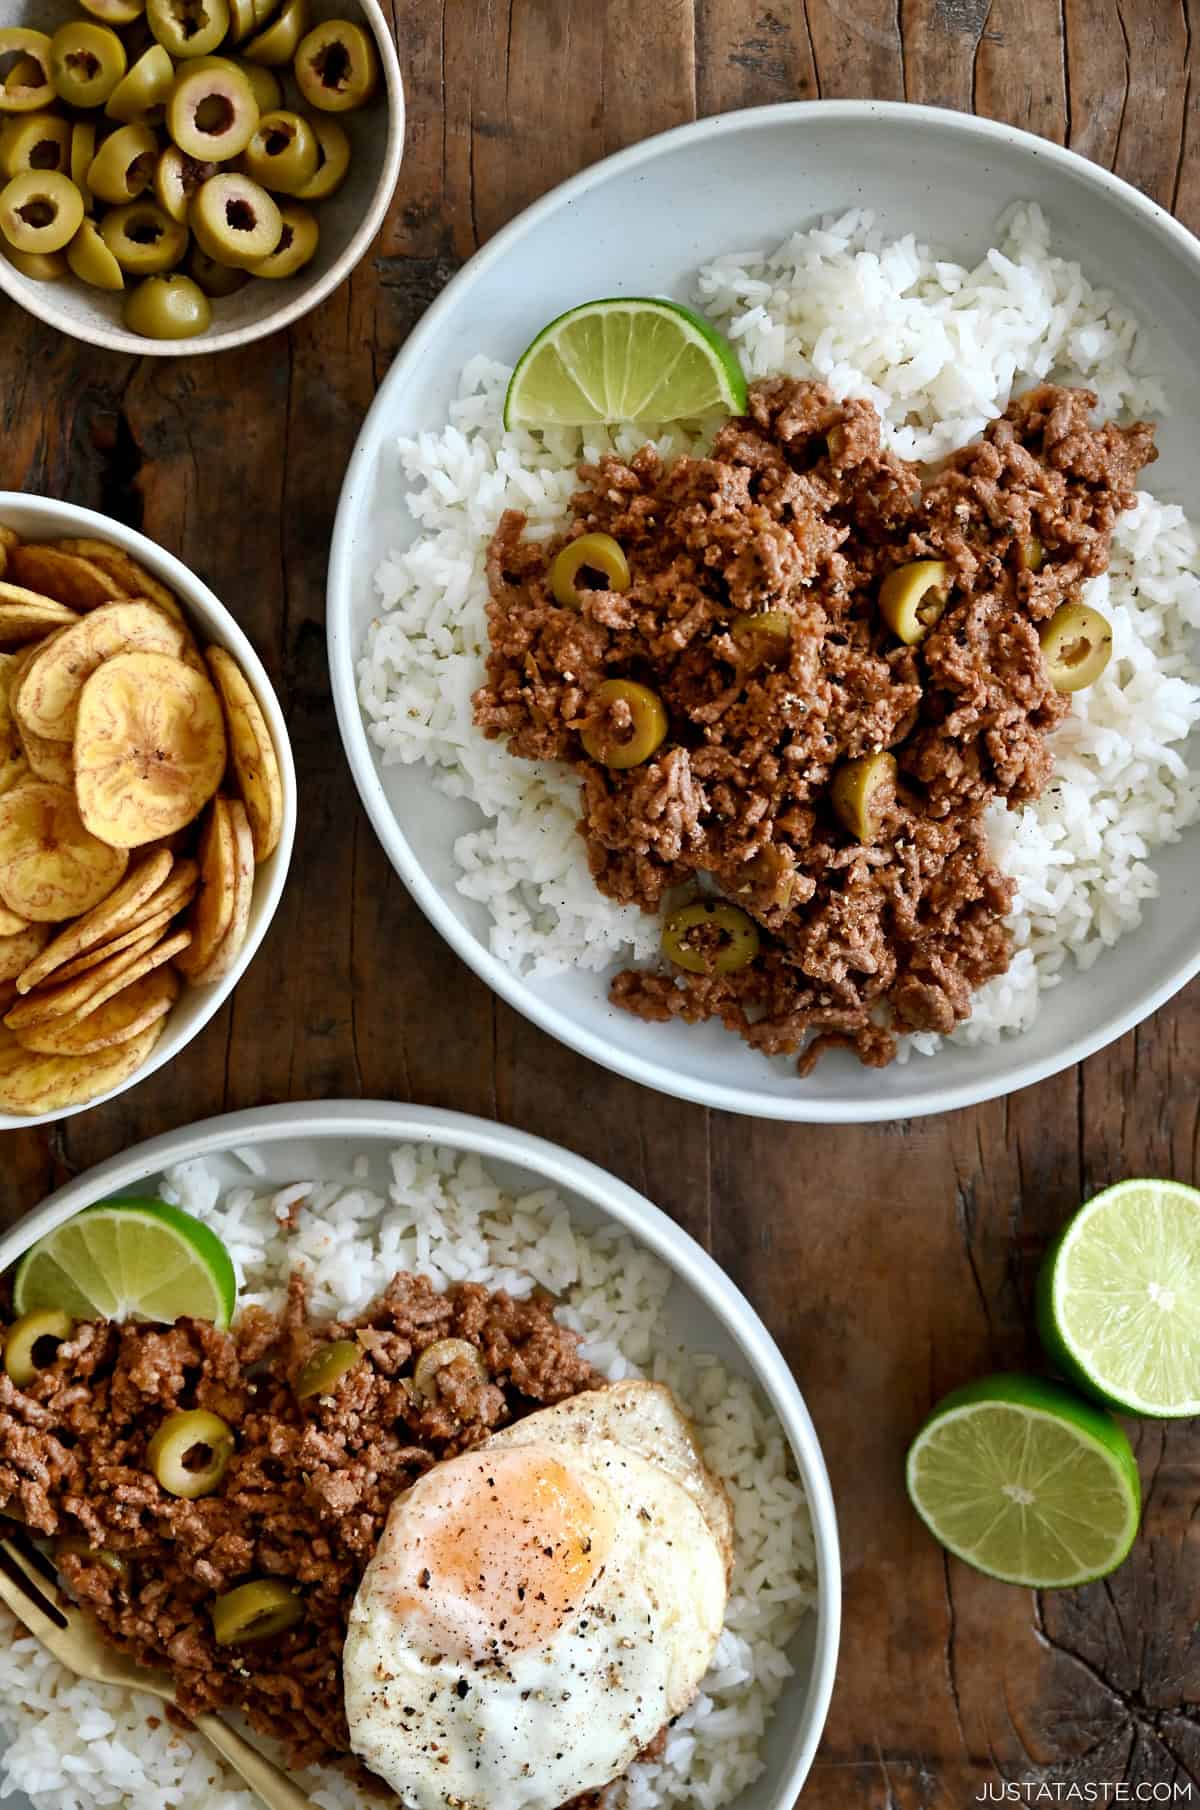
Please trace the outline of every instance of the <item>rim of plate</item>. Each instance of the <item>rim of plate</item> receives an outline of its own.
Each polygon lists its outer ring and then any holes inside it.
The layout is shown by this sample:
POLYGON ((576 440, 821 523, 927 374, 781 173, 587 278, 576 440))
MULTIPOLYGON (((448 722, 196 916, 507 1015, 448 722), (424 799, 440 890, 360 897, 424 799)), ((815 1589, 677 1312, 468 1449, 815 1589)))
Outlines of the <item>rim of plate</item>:
POLYGON ((939 1086, 936 1092, 915 1085, 884 1098, 825 1101, 712 1082, 668 1072, 660 1063, 617 1049, 536 994, 527 981, 503 963, 464 926, 426 874, 392 812, 358 701, 351 616, 354 591, 352 576, 356 492, 376 460, 385 422, 395 415, 409 372, 419 364, 441 320, 480 273, 507 256, 531 228, 578 197, 680 145, 821 118, 912 122, 978 141, 1004 143, 1061 167, 1170 239, 1200 275, 1200 240, 1138 189, 1077 153, 1007 124, 937 107, 897 101, 819 100, 779 103, 705 118, 665 131, 591 165, 523 210, 470 258, 427 310, 392 363, 364 420, 343 482, 331 545, 327 584, 327 645, 334 703, 342 741, 361 801, 393 867, 420 908, 457 955, 502 999, 548 1034, 609 1070, 672 1097, 727 1111, 783 1121, 826 1124, 888 1121, 956 1110, 1002 1097, 1057 1074, 1101 1049, 1151 1015, 1200 971, 1200 933, 1190 956, 1128 1010, 1114 1013, 1092 1032, 1075 1037, 1053 1054, 1035 1061, 1015 1058, 1006 1076, 939 1086))
POLYGON ((789 1810, 807 1775, 827 1717, 837 1665, 841 1612, 839 1535, 831 1485, 818 1437, 802 1394, 773 1336, 748 1300, 703 1248, 650 1200, 591 1161, 540 1138, 499 1123, 443 1109, 381 1101, 320 1101, 261 1107, 217 1116, 151 1139, 105 1161, 53 1193, 0 1240, 0 1273, 17 1261, 34 1242, 84 1208, 177 1162, 302 1138, 318 1140, 338 1138, 441 1145, 514 1164, 590 1202, 645 1244, 715 1315, 735 1341, 785 1431, 810 1508, 816 1558, 817 1594, 812 1665, 797 1739, 773 1791, 774 1810, 789 1810))

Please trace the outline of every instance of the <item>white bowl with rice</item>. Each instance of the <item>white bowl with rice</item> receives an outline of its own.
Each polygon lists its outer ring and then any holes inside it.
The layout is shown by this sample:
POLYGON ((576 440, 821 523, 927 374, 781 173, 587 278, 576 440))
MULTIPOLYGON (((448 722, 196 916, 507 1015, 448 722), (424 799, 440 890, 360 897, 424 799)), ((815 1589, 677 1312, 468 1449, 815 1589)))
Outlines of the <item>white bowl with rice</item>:
MULTIPOLYGON (((699 1246, 648 1201, 592 1164, 529 1135, 439 1110, 364 1102, 290 1105, 233 1114, 154 1140, 99 1166, 54 1195, 0 1242, 0 1274, 45 1233, 100 1199, 163 1190, 218 1231, 238 1267, 241 1303, 277 1304, 288 1266, 302 1263, 311 1275, 311 1309, 319 1316, 359 1306, 404 1267, 442 1283, 473 1279, 524 1294, 537 1283, 560 1297, 559 1316, 583 1336, 585 1355, 612 1379, 642 1372, 671 1385, 694 1420, 707 1461, 727 1482, 735 1512, 735 1567, 725 1631, 698 1701, 674 1724, 664 1759, 637 1763, 614 1797, 612 1809, 789 1810, 807 1774, 827 1713, 839 1645, 840 1579, 837 1530, 828 1477, 812 1422, 782 1355, 750 1305, 699 1246)), ((0 1796, 15 1810, 257 1810, 257 1803, 205 1748, 163 1724, 147 1728, 147 1699, 72 1680, 0 1610, 0 1796)), ((298 1779, 322 1810, 377 1810, 341 1775, 311 1771, 298 1779)))
MULTIPOLYGON (((361 796, 397 872, 454 949, 502 996, 553 1035, 617 1071, 679 1097, 762 1116, 823 1122, 894 1118, 964 1106, 1032 1083, 1095 1051, 1152 1012, 1200 968, 1195 835, 1200 785, 1189 737, 1200 718, 1200 564, 1193 493, 1200 425, 1200 336, 1191 302, 1200 267, 1197 242, 1143 196, 1080 158, 1007 127, 938 110, 867 101, 794 104, 701 121, 609 159, 536 204, 480 252, 419 325, 382 387, 346 476, 329 571, 329 647, 339 722, 361 796), (645 1024, 608 1004, 607 979, 618 966, 656 958, 659 923, 596 893, 577 832, 578 786, 571 772, 516 760, 472 727, 470 702, 486 646, 484 546, 504 506, 525 510, 533 533, 551 534, 563 520, 578 458, 607 448, 607 436, 504 434, 499 411, 509 366, 542 323, 581 299, 622 293, 671 295, 705 307, 735 343, 750 377, 783 370, 874 401, 897 451, 929 462, 974 438, 1019 390, 1050 376, 1096 389, 1105 415, 1155 417, 1161 456, 1116 534, 1111 570, 1091 591, 1115 627, 1112 665, 1054 736, 1055 777, 1038 803, 990 821, 998 861, 1018 882, 1011 969, 977 996, 971 1018, 948 1039, 915 1035, 890 1069, 866 1071, 837 1051, 801 1081, 790 1058, 764 1059, 714 1025, 645 1024)), ((646 435, 622 428, 615 445, 631 451, 646 435)))

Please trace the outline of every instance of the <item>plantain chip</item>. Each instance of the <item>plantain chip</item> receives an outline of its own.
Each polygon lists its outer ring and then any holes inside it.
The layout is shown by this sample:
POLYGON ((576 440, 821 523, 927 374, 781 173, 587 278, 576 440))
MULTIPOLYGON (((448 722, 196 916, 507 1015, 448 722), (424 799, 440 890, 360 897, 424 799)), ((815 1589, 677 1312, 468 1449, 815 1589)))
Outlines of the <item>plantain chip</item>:
POLYGON ((161 965, 120 990, 103 1004, 77 1019, 60 1020, 14 1033, 27 1049, 40 1054, 81 1055, 92 1054, 128 1041, 169 1012, 179 994, 181 982, 172 968, 161 965))
POLYGON ((35 1027, 59 1018, 75 1019, 91 1009, 94 997, 106 990, 114 991, 138 977, 134 971, 141 960, 156 946, 160 931, 148 929, 127 947, 89 967, 86 971, 68 981, 60 981, 53 974, 50 978, 55 984, 33 990, 17 1001, 5 1016, 4 1022, 14 1031, 35 1027))
POLYGON ((182 613, 174 593, 124 550, 109 542, 87 538, 62 540, 57 543, 58 550, 82 557, 98 568, 120 588, 114 595, 147 599, 156 604, 175 620, 182 622, 182 613))
POLYGON ((0 523, 0 580, 5 577, 7 570, 10 553, 19 543, 19 538, 14 531, 0 523))
POLYGON ((226 650, 214 646, 207 649, 206 657, 224 706, 233 770, 250 825, 256 862, 264 862, 277 846, 282 832, 284 799, 278 759, 263 713, 242 671, 226 650))
POLYGON ((46 1056, 36 1054, 24 1048, 10 1031, 0 1028, 0 1110, 19 1116, 46 1114, 89 1103, 119 1086, 140 1068, 155 1046, 166 1022, 165 1017, 154 1021, 130 1040, 95 1054, 46 1056))
POLYGON ((168 917, 175 916, 191 904, 199 884, 199 869, 195 861, 186 858, 176 861, 169 877, 146 902, 135 921, 156 917, 166 913, 168 917))
POLYGON ((233 968, 247 939, 254 885, 254 856, 253 839, 245 809, 238 800, 226 800, 234 840, 235 864, 233 911, 229 927, 210 959, 203 967, 189 971, 185 968, 186 954, 176 962, 184 970, 193 985, 208 985, 224 979, 233 968))
POLYGON ((113 974, 89 996, 88 1011, 96 1010, 128 985, 177 958, 190 944, 190 932, 180 929, 143 952, 124 975, 113 974))
POLYGON ((0 935, 0 981, 14 981, 44 945, 49 933, 46 926, 38 924, 28 924, 13 933, 0 935))
POLYGON ((19 655, 0 654, 0 797, 29 774, 30 769, 21 744, 11 704, 12 694, 23 668, 19 655))
POLYGON ((198 973, 211 962, 232 924, 237 890, 237 850, 229 800, 218 794, 211 802, 197 852, 199 867, 199 890, 187 924, 192 934, 192 944, 176 964, 186 974, 198 973))
POLYGON ((59 786, 69 791, 74 791, 73 751, 70 744, 46 739, 27 731, 17 722, 19 740, 28 768, 34 779, 59 786))
POLYGON ((136 945, 142 950, 153 946, 166 932, 175 913, 169 910, 151 916, 128 928, 109 942, 87 951, 72 961, 53 971, 49 978, 50 986, 57 988, 90 972, 100 965, 136 945))
POLYGON ((131 594, 97 564, 75 553, 63 550, 61 546, 38 543, 23 543, 9 551, 9 571, 16 582, 74 609, 86 611, 131 594))
POLYGON ((173 857, 166 851, 145 858, 131 866, 117 887, 99 904, 59 933, 17 977, 20 993, 28 993, 50 974, 89 950, 103 947, 140 919, 146 904, 164 885, 172 871, 173 857))
POLYGON ((14 936, 20 931, 28 928, 28 921, 19 914, 11 911, 5 906, 0 903, 0 936, 14 936))
POLYGON ((62 626, 68 626, 77 620, 77 613, 45 595, 8 582, 0 582, 0 645, 11 646, 37 640, 62 626))
POLYGON ((225 769, 227 749, 220 702, 210 680, 183 661, 162 653, 122 653, 104 662, 87 680, 80 697, 74 749, 76 795, 83 821, 95 835, 115 848, 136 847, 178 830, 195 818, 217 789, 225 769))
POLYGON ((32 780, 0 798, 0 901, 32 923, 56 923, 89 911, 117 887, 126 870, 128 855, 93 836, 82 823, 73 794, 64 787, 32 780))
POLYGON ((187 643, 186 631, 152 603, 135 600, 104 605, 40 645, 26 664, 12 698, 12 708, 22 732, 53 741, 73 743, 80 694, 87 679, 106 660, 119 653, 133 650, 159 652, 181 657, 187 643))

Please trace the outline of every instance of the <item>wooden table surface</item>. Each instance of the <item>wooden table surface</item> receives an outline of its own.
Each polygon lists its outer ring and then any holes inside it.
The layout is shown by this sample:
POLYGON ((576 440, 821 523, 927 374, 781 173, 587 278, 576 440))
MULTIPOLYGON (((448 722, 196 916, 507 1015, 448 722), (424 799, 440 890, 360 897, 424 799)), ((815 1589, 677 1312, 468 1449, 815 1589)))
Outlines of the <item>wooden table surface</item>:
POLYGON ((147 531, 191 564, 235 610, 281 688, 301 776, 300 828, 290 886, 271 934, 235 999, 174 1065, 107 1107, 0 1142, 0 1222, 13 1219, 70 1176, 137 1140, 223 1110, 280 1100, 361 1096, 421 1101, 495 1117, 569 1145, 645 1191, 708 1246, 765 1317, 796 1372, 828 1454, 844 1543, 845 1619, 838 1689, 805 1801, 815 1809, 956 1810, 1003 1779, 1200 1784, 1200 1440, 1194 1426, 1149 1426, 1135 1435, 1147 1499, 1144 1531, 1128 1563, 1110 1582, 1054 1597, 993 1585, 941 1555, 905 1506, 901 1465, 906 1440, 936 1395, 983 1370, 1037 1362, 1029 1289, 1042 1246, 1084 1194, 1127 1172, 1197 1177, 1200 993, 1194 990, 1084 1066, 1007 1100, 941 1118, 845 1131, 754 1122, 666 1101, 559 1047, 491 997, 432 932, 391 872, 355 799, 330 707, 323 624, 325 560, 342 470, 375 388, 408 330, 459 264, 527 202, 601 155, 698 114, 799 97, 904 97, 1003 117, 1098 159, 1200 228, 1200 96, 1190 65, 1193 0, 708 0, 395 0, 395 23, 411 108, 406 163, 384 238, 347 287, 287 336, 212 360, 123 360, 56 338, 6 302, 0 321, 3 421, 0 484, 86 503, 147 531))

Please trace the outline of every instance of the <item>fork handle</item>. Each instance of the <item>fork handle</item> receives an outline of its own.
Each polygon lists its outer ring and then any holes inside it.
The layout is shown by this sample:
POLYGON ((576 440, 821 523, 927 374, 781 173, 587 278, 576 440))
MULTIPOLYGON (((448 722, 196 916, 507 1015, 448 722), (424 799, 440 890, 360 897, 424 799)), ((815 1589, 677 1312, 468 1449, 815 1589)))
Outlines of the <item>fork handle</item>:
POLYGON ((212 1714, 201 1714, 195 1718, 195 1726, 238 1774, 260 1797, 269 1810, 313 1810, 311 1800, 277 1767, 219 1716, 212 1714))

